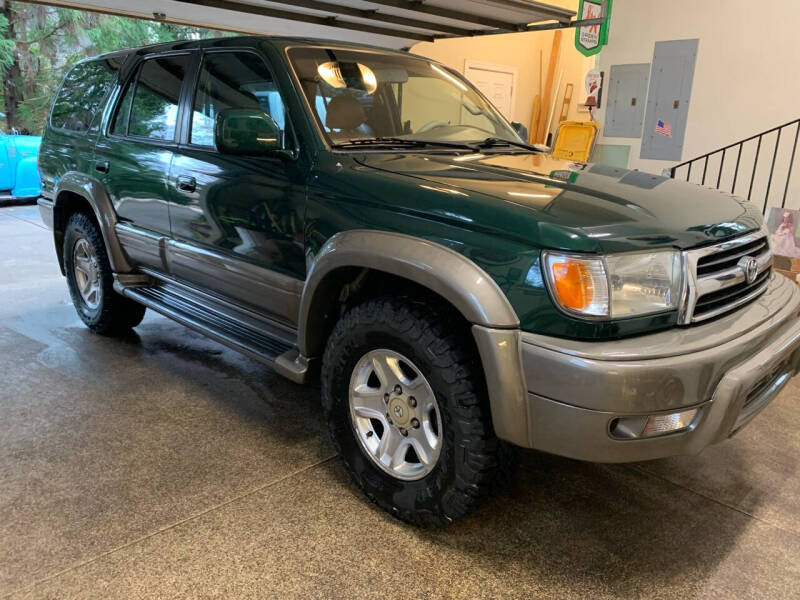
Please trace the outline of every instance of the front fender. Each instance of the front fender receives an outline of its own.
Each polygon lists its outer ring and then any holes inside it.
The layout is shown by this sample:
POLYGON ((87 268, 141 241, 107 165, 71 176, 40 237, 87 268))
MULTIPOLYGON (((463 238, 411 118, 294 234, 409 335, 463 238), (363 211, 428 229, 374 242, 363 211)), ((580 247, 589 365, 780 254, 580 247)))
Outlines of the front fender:
POLYGON ((41 184, 36 155, 26 157, 20 160, 16 167, 16 173, 15 186, 12 192, 12 196, 19 198, 34 198, 39 196, 41 192, 41 184))
POLYGON ((503 292, 489 275, 468 258, 448 248, 430 241, 399 233, 369 230, 351 230, 334 235, 324 244, 311 266, 301 297, 299 328, 299 349, 304 356, 316 356, 320 354, 319 345, 314 343, 313 318, 313 305, 320 285, 330 273, 340 268, 351 267, 367 268, 385 272, 413 281, 438 294, 449 302, 471 323, 493 328, 519 328, 519 319, 503 292))
POLYGON ((323 284, 338 268, 366 268, 386 272, 412 281, 434 292, 452 304, 472 326, 472 331, 484 369, 495 431, 500 438, 523 445, 527 443, 527 420, 519 418, 520 409, 524 410, 525 386, 519 347, 519 319, 505 295, 494 280, 470 259, 446 247, 427 240, 393 232, 366 230, 349 230, 335 235, 324 244, 311 266, 301 298, 298 330, 299 366, 304 365, 307 357, 320 357, 324 347, 324 320, 327 313, 323 308, 330 302, 330 289, 323 284))

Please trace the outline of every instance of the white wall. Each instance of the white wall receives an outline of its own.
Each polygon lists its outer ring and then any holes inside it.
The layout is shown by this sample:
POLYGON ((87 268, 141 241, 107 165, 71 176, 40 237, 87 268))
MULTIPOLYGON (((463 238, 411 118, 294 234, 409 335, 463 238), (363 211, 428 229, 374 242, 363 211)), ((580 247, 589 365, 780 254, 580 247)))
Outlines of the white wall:
MULTIPOLYGON (((614 0, 609 43, 599 54, 597 66, 608 75, 611 64, 651 63, 655 41, 700 38, 691 96, 683 155, 684 161, 796 118, 800 117, 800 47, 797 40, 800 23, 800 0, 729 0, 719 1, 697 0, 614 0)), ((631 145, 630 167, 657 173, 678 162, 645 160, 639 159, 640 139, 600 138, 600 143, 631 145)), ((605 111, 601 109, 595 112, 599 124, 604 125, 605 111)), ((775 141, 764 139, 764 144, 771 149, 775 141)), ((764 178, 758 173, 759 186, 764 178)), ((799 182, 792 186, 798 192, 799 182)), ((733 175, 725 169, 725 177, 733 175)), ((800 179, 797 165, 795 176, 800 179)), ((781 181, 777 170, 774 177, 781 181)))
MULTIPOLYGON (((526 127, 530 127, 534 96, 539 93, 539 58, 541 49, 543 55, 542 80, 544 87, 553 38, 553 31, 505 34, 470 38, 444 39, 431 43, 423 42, 412 47, 411 52, 437 60, 462 73, 467 59, 517 68, 518 75, 512 120, 522 122, 526 127)), ((554 79, 554 86, 560 71, 564 73, 556 102, 556 111, 560 109, 566 84, 573 83, 574 93, 568 119, 585 120, 588 114, 577 112, 577 103, 585 101, 584 76, 586 71, 593 66, 593 61, 587 61, 574 47, 574 30, 568 29, 562 32, 559 62, 554 79)), ((577 11, 578 0, 550 0, 546 3, 577 11)), ((558 119, 558 111, 553 119, 558 119)), ((550 128, 554 130, 557 123, 550 128)))

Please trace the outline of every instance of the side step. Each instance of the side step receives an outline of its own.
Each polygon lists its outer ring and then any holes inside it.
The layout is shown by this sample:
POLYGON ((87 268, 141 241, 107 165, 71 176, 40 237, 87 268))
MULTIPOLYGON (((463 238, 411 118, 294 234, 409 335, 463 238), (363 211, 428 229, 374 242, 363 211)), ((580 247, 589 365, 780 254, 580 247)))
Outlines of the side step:
POLYGON ((157 282, 153 285, 125 285, 118 281, 115 288, 125 296, 220 343, 245 354, 272 367, 281 374, 300 384, 305 378, 307 366, 298 354, 285 327, 273 326, 219 301, 214 301, 198 293, 193 293, 182 286, 165 282, 157 282))

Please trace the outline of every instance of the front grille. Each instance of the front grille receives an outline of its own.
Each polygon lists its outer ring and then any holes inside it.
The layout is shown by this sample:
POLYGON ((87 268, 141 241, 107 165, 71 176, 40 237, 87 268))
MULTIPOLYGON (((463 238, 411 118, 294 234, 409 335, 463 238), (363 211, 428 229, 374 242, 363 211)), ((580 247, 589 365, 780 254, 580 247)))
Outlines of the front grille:
POLYGON ((760 274, 751 285, 745 282, 707 294, 699 298, 695 306, 694 317, 697 318, 716 311, 740 300, 749 294, 760 289, 766 283, 772 271, 768 268, 760 274))
POLYGON ((746 244, 716 253, 703 256, 698 260, 697 267, 697 275, 701 277, 709 275, 735 267, 740 259, 745 256, 751 256, 756 257, 768 249, 767 239, 763 237, 746 244))
POLYGON ((744 305, 758 297, 767 288, 771 275, 772 255, 767 239, 763 232, 751 234, 713 246, 686 252, 686 264, 688 272, 688 288, 687 303, 681 318, 681 323, 688 324, 706 320, 719 316, 744 305), (756 276, 752 281, 747 282, 747 268, 740 263, 747 257, 756 260, 756 276))

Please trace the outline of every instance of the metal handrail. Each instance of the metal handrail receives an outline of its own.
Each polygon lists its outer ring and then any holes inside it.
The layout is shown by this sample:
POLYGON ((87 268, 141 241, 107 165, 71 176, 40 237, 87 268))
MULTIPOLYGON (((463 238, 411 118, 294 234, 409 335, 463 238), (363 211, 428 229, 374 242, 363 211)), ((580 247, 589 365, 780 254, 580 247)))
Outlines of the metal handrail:
POLYGON ((676 165, 669 169, 670 177, 675 178, 678 169, 688 166, 686 180, 690 180, 694 164, 703 161, 703 173, 700 185, 705 185, 708 173, 709 158, 721 153, 715 188, 721 189, 722 174, 728 151, 738 147, 736 162, 731 187, 731 193, 735 192, 742 155, 742 149, 746 143, 757 139, 757 143, 749 185, 747 199, 751 199, 764 137, 773 133, 777 132, 767 183, 762 212, 766 212, 782 135, 784 131, 795 125, 794 137, 781 204, 782 209, 785 206, 800 134, 800 118, 788 122, 735 142, 676 165))

